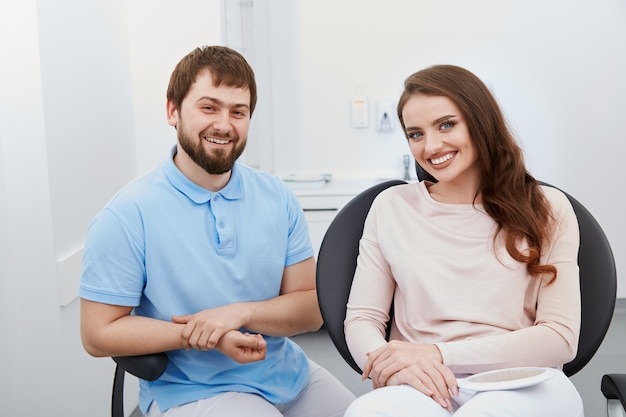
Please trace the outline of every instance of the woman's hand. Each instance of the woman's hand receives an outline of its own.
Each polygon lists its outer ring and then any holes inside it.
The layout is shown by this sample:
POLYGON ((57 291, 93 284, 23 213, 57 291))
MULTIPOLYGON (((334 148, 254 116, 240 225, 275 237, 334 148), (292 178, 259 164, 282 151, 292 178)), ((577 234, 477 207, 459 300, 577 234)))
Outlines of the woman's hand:
POLYGON ((363 379, 371 377, 374 388, 392 385, 408 384, 426 395, 430 396, 443 407, 451 411, 452 407, 451 395, 458 395, 458 389, 456 379, 452 371, 444 365, 439 349, 434 345, 429 345, 398 341, 392 341, 368 354, 368 358, 364 367, 363 379))

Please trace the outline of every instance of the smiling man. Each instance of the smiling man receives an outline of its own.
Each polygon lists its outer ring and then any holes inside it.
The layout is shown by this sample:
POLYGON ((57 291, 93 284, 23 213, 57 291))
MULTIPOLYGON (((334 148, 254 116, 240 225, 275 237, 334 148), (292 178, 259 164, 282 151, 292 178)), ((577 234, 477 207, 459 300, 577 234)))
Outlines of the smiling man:
POLYGON ((250 120, 257 100, 254 73, 241 54, 222 46, 197 48, 182 59, 173 71, 167 93, 167 121, 176 129, 178 141, 169 158, 151 172, 127 185, 99 212, 89 227, 81 277, 81 332, 84 348, 93 356, 126 356, 166 351, 170 362, 164 374, 155 382, 141 381, 140 408, 145 416, 189 417, 194 416, 341 416, 354 397, 336 378, 313 362, 287 336, 318 329, 322 323, 315 290, 315 264, 307 225, 297 200, 279 178, 236 162, 246 145, 250 120))

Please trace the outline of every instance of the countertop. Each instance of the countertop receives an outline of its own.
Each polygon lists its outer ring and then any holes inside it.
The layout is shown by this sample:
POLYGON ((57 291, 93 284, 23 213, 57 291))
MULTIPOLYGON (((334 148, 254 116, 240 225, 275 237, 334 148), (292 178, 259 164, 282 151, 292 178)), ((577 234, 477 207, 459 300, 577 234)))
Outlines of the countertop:
POLYGON ((353 196, 374 185, 391 179, 393 178, 371 178, 343 179, 333 178, 319 186, 313 188, 307 185, 300 188, 298 183, 289 182, 287 183, 293 191, 296 196, 335 196, 344 195, 353 196))

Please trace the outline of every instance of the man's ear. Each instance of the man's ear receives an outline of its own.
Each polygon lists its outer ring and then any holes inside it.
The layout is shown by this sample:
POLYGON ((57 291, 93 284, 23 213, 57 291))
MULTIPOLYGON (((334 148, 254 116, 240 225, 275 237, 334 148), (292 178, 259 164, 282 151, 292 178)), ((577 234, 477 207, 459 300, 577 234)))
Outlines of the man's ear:
POLYGON ((166 108, 167 120, 168 124, 176 128, 178 123, 178 111, 176 107, 172 101, 171 100, 167 100, 166 104, 166 108))

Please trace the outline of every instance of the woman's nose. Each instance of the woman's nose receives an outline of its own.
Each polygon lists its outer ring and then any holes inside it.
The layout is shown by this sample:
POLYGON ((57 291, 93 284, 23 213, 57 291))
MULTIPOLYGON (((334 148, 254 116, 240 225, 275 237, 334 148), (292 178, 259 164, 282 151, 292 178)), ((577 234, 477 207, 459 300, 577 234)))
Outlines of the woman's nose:
POLYGON ((434 154, 441 150, 441 149, 443 145, 442 139, 438 137, 439 136, 435 134, 433 135, 427 135, 425 139, 425 147, 424 149, 427 154, 434 154))

